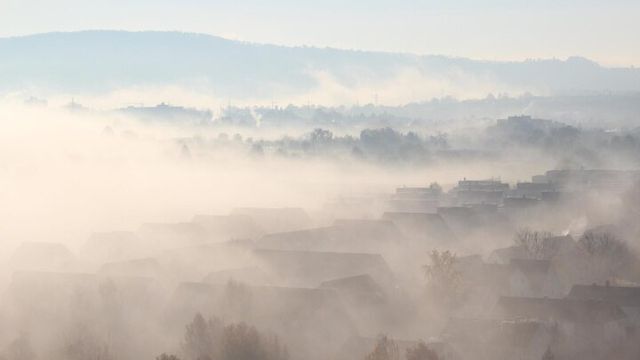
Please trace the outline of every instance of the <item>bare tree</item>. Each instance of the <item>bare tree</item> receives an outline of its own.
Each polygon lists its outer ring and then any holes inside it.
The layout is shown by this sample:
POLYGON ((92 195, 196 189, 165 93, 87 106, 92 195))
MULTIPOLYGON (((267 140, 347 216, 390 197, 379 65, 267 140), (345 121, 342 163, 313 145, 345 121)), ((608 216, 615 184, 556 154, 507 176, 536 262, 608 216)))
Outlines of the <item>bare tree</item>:
POLYGON ((74 322, 60 332, 61 337, 59 340, 59 344, 48 358, 53 359, 76 360, 110 360, 116 357, 113 351, 114 347, 107 335, 100 329, 96 327, 96 323, 84 320, 74 322))
POLYGON ((411 348, 407 349, 406 354, 406 360, 439 360, 439 356, 435 351, 431 349, 421 340, 417 345, 411 348))
POLYGON ((544 231, 533 231, 527 228, 523 228, 517 232, 514 240, 515 244, 524 248, 530 258, 535 259, 543 259, 548 252, 549 248, 553 244, 548 240, 553 236, 551 233, 544 231))
POLYGON ((461 289, 461 283, 462 275, 456 266, 457 260, 457 256, 453 253, 447 250, 441 252, 434 249, 429 255, 430 260, 429 264, 423 266, 428 283, 429 290, 435 296, 443 300, 445 304, 452 304, 458 301, 461 289))
POLYGON ((66 344, 62 351, 61 358, 67 360, 111 360, 113 357, 107 345, 90 335, 82 335, 72 340, 67 344, 66 344))
POLYGON ((187 359, 194 360, 213 360, 215 357, 215 352, 219 349, 221 338, 218 336, 221 332, 222 325, 218 319, 212 318, 207 322, 199 312, 194 317, 193 321, 189 324, 186 327, 182 348, 187 359))
POLYGON ((364 360, 398 360, 400 359, 398 347, 396 343, 385 335, 380 335, 377 340, 373 351, 366 356, 364 360))
POLYGON ((227 325, 224 329, 224 347, 222 359, 227 360, 243 360, 266 359, 266 353, 261 345, 260 335, 257 330, 253 327, 248 326, 244 323, 227 325))
POLYGON ((26 334, 21 334, 17 339, 10 343, 4 352, 4 358, 7 360, 36 360, 36 355, 31 345, 29 338, 26 334))
POLYGON ((176 356, 176 355, 164 353, 158 356, 157 356, 155 360, 180 360, 180 358, 176 356))
POLYGON ((279 342, 278 338, 274 335, 260 333, 255 327, 242 323, 234 323, 226 325, 215 317, 206 322, 201 314, 197 314, 191 324, 187 325, 183 347, 184 356, 190 360, 288 360, 289 356, 287 348, 279 342))
POLYGON ((589 266, 592 274, 598 278, 602 278, 607 279, 611 277, 619 275, 636 261, 635 257, 625 241, 621 239, 609 232, 586 231, 578 241, 579 246, 589 255, 589 266))
POLYGON ((275 335, 271 334, 262 334, 262 341, 264 349, 265 347, 267 358, 269 360, 289 360, 289 355, 288 348, 280 342, 279 338, 275 335))
POLYGON ((236 324, 230 324, 224 327, 223 338, 222 360, 288 360, 289 356, 288 351, 285 346, 281 346, 276 336, 271 336, 262 334, 254 327, 241 322, 236 324))

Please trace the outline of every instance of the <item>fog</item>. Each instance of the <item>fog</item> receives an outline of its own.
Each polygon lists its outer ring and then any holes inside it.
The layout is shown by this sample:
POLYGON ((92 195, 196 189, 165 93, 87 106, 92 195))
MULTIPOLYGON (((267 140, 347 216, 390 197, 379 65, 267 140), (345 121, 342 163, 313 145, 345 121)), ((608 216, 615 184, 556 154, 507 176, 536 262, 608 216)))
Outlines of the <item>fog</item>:
MULTIPOLYGON (((226 129, 179 125, 142 123, 126 116, 98 113, 69 111, 65 108, 29 106, 7 100, 0 105, 3 113, 1 137, 3 202, 12 206, 3 208, 2 232, 7 241, 24 240, 35 238, 80 242, 93 230, 128 229, 146 221, 187 220, 196 213, 223 213, 235 207, 301 207, 312 210, 321 208, 325 202, 339 196, 391 191, 397 185, 418 185, 431 180, 451 185, 468 173, 488 178, 497 173, 481 164, 470 164, 465 161, 445 166, 437 161, 421 168, 361 161, 352 157, 337 158, 313 156, 309 159, 272 156, 255 157, 244 144, 238 146, 226 129), (221 134, 229 134, 229 141, 220 145, 196 145, 200 143, 215 142, 221 134), (189 141, 195 144, 187 153, 181 143, 189 141)), ((539 165, 523 164, 518 159, 502 162, 500 175, 507 179, 526 179, 536 168, 539 173, 554 163, 538 159, 539 165)), ((246 129, 238 135, 256 136, 256 130, 246 129)), ((278 139, 265 130, 263 137, 278 139)))
POLYGON ((114 360, 118 359, 213 360, 360 359, 364 360, 563 359, 638 359, 640 330, 640 225, 640 144, 637 69, 608 69, 581 58, 500 63, 434 57, 247 44, 191 34, 165 33, 87 32, 0 40, 12 56, 0 61, 0 74, 9 74, 0 94, 0 360, 114 360), (23 63, 24 55, 52 55, 47 72, 39 64, 23 63), (105 56, 90 67, 82 49, 105 56), (170 51, 182 48, 184 58, 170 51))

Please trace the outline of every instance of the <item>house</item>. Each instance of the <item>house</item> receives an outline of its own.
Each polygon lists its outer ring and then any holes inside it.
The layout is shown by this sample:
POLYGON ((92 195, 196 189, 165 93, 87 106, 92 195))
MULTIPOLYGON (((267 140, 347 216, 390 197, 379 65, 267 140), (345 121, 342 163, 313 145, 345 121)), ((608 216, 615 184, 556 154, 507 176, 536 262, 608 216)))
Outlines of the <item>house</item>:
POLYGON ((373 238, 371 237, 376 237, 401 240, 403 238, 402 234, 392 221, 385 219, 336 219, 333 224, 336 228, 340 228, 346 231, 352 232, 356 236, 373 238))
POLYGON ((514 211, 522 211, 531 209, 541 204, 541 200, 531 197, 527 197, 523 195, 519 197, 505 197, 503 200, 503 208, 506 213, 514 211))
POLYGON ((142 239, 144 246, 155 252, 173 248, 178 248, 207 242, 209 238, 207 233, 201 225, 189 222, 182 222, 178 223, 146 223, 141 225, 136 234, 142 239))
POLYGON ((305 359, 325 359, 336 352, 342 344, 343 340, 357 335, 357 330, 338 294, 333 289, 315 288, 317 289, 303 288, 263 286, 252 286, 235 283, 216 285, 201 283, 182 283, 177 287, 169 305, 168 322, 173 323, 186 323, 198 312, 206 317, 217 316, 228 321, 243 321, 263 329, 269 329, 279 336, 280 340, 288 346, 290 351, 305 359))
POLYGON ((357 306, 366 304, 377 305, 385 304, 387 300, 387 295, 380 285, 376 283, 374 279, 369 274, 363 274, 325 281, 320 284, 320 288, 334 289, 346 299, 346 301, 357 306))
POLYGON ((482 204, 501 204, 504 196, 505 192, 509 191, 509 185, 498 180, 491 179, 487 180, 467 180, 465 179, 458 182, 458 185, 450 191, 456 196, 459 205, 482 204))
POLYGON ((196 215, 191 221, 201 226, 213 241, 224 241, 238 239, 254 239, 264 234, 264 229, 263 231, 249 215, 196 215))
POLYGON ((335 227, 329 226, 325 227, 274 233, 265 235, 256 242, 256 247, 261 248, 300 251, 335 251, 342 250, 345 246, 343 239, 336 239, 341 235, 335 227), (341 249, 336 248, 341 247, 341 249))
POLYGON ((615 304, 598 300, 565 299, 551 298, 523 297, 512 297, 502 296, 494 310, 494 314, 506 318, 533 318, 551 320, 576 324, 582 323, 605 324, 611 322, 615 322, 625 318, 626 316, 619 306, 615 304))
POLYGON ((294 251, 255 249, 253 253, 256 264, 276 277, 281 284, 300 287, 315 287, 325 281, 343 277, 368 274, 384 288, 394 288, 394 277, 386 262, 380 254, 356 253, 320 252, 308 251, 294 251))
POLYGON ((545 177, 547 181, 556 185, 560 188, 572 190, 574 189, 583 190, 589 189, 610 191, 619 192, 627 188, 632 184, 640 179, 640 172, 636 171, 613 170, 593 169, 588 170, 582 169, 565 169, 561 170, 550 170, 545 173, 545 177))
POLYGON ((455 191, 505 191, 509 190, 509 184, 503 183, 498 179, 474 180, 469 180, 465 179, 459 181, 455 191))
POLYGON ((437 200, 442 194, 442 190, 437 187, 432 186, 426 187, 411 187, 403 186, 395 189, 394 198, 405 199, 418 199, 437 200))
POLYGON ((156 259, 152 258, 142 258, 140 259, 135 259, 112 262, 105 263, 98 269, 98 274, 103 275, 108 275, 131 276, 151 278, 163 278, 166 274, 166 273, 156 259))
POLYGON ((456 236, 460 238, 466 236, 474 230, 479 228, 485 225, 476 212, 471 207, 465 207, 460 206, 456 207, 439 207, 436 214, 440 215, 445 222, 452 230, 456 236))
POLYGON ((473 272, 477 271, 480 268, 485 264, 483 260, 481 255, 475 254, 470 255, 462 256, 457 256, 454 264, 457 270, 462 274, 473 272))
POLYGON ((559 295, 562 288, 558 285, 558 281, 555 274, 550 261, 546 260, 520 259, 512 259, 509 264, 471 263, 460 267, 463 279, 471 287, 480 287, 488 289, 499 295, 509 295, 528 296, 539 295, 544 296, 559 295))
POLYGON ((92 234, 82 248, 80 253, 83 258, 98 263, 102 263, 110 261, 115 261, 145 256, 147 251, 145 250, 140 238, 134 232, 128 231, 115 231, 111 232, 96 232, 92 234))
POLYGON ((105 276, 81 273, 68 273, 33 271, 21 271, 14 273, 10 284, 3 299, 1 311, 6 322, 3 328, 3 336, 28 332, 32 347, 38 349, 49 349, 52 345, 60 344, 61 336, 68 336, 78 331, 89 331, 92 336, 107 336, 111 344, 126 344, 127 353, 145 353, 149 350, 147 344, 157 338, 157 333, 149 331, 150 319, 161 319, 166 300, 161 287, 151 279, 139 277, 117 276, 105 276))
POLYGON ((395 306, 395 298, 393 298, 370 276, 365 274, 346 277, 322 282, 318 288, 333 290, 338 294, 345 307, 351 316, 359 334, 375 335, 379 330, 388 328, 387 324, 392 323, 400 318, 401 314, 395 306))
POLYGON ((570 256, 580 251, 577 244, 570 235, 564 235, 562 236, 554 236, 543 239, 539 248, 529 250, 525 245, 515 245, 504 248, 500 248, 495 250, 488 256, 487 261, 491 263, 496 263, 505 264, 509 263, 514 259, 534 259, 551 260, 556 257, 570 256))
POLYGON ((503 214, 497 211, 497 207, 485 204, 478 204, 477 205, 450 207, 439 207, 437 212, 460 240, 477 239, 483 239, 488 237, 497 238, 502 238, 512 232, 512 226, 508 218, 503 214))
POLYGON ((599 285, 594 284, 592 285, 574 285, 567 296, 568 299, 587 300, 598 300, 612 303, 620 307, 627 316, 630 321, 636 327, 640 326, 640 287, 621 286, 599 285))
POLYGON ((402 232, 406 237, 412 240, 412 247, 420 249, 433 248, 434 246, 447 244, 447 246, 458 239, 440 214, 400 212, 387 212, 383 214, 382 218, 393 222, 402 232))
POLYGON ((467 316, 477 316, 486 312, 486 309, 494 305, 501 296, 564 296, 564 289, 551 265, 549 260, 513 260, 508 264, 496 264, 484 263, 473 257, 466 257, 470 259, 457 265, 459 270, 463 288, 467 291, 468 300, 461 312, 467 316))
POLYGON ((303 251, 361 252, 384 252, 406 246, 406 240, 403 235, 391 221, 381 220, 339 219, 334 221, 333 226, 279 233, 267 234, 255 243, 258 248, 303 251))
POLYGON ((127 322, 157 316, 165 301, 152 279, 142 277, 120 276, 109 276, 81 273, 70 273, 39 271, 16 271, 13 275, 3 302, 3 313, 10 315, 12 324, 19 324, 19 329, 29 329, 33 336, 35 331, 43 337, 55 336, 76 322, 91 322, 96 330, 117 320, 125 327, 138 326, 127 322))
POLYGON ((232 240, 234 241, 208 243, 191 246, 187 246, 166 250, 159 254, 156 258, 160 264, 172 277, 187 281, 199 281, 212 272, 241 267, 246 267, 253 266, 251 253, 254 245, 252 241, 244 240, 232 240))
POLYGON ((590 300, 524 297, 510 297, 502 296, 492 311, 492 315, 497 318, 510 320, 525 319, 533 319, 553 321, 557 322, 560 335, 564 340, 563 344, 559 345, 558 353, 571 354, 585 358, 603 358, 619 344, 624 342, 627 337, 627 333, 625 325, 626 316, 622 309, 615 304, 598 300, 590 300))
POLYGON ((510 360, 514 359, 533 360, 540 360, 547 351, 551 349, 555 350, 555 345, 558 335, 557 327, 554 322, 530 319, 518 320, 505 320, 485 318, 451 318, 444 330, 442 337, 454 351, 458 353, 465 359, 488 360, 510 360))
POLYGON ((348 196, 341 196, 326 202, 323 206, 323 212, 331 215, 336 218, 354 217, 371 218, 375 216, 379 213, 379 209, 385 205, 381 202, 385 201, 374 195, 352 195, 348 196))
POLYGON ((518 182, 513 190, 509 192, 509 197, 516 198, 523 198, 521 197, 538 199, 542 200, 543 193, 549 193, 556 192, 557 188, 553 183, 545 182, 518 182))
POLYGON ((428 199, 416 198, 406 198, 393 198, 386 200, 384 208, 385 210, 393 212, 401 212, 424 213, 430 213, 435 212, 440 203, 439 201, 432 200, 428 199))
MULTIPOLYGON (((358 336, 347 339, 335 358, 339 360, 364 359, 368 354, 372 352, 376 345, 378 339, 374 337, 366 337, 358 336)), ((423 343, 437 354, 439 360, 459 360, 464 359, 446 342, 435 339, 431 339, 423 343)), ((403 359, 409 349, 416 347, 421 342, 414 340, 406 340, 390 338, 397 347, 399 357, 403 359)))
POLYGON ((567 297, 571 299, 594 300, 600 300, 613 303, 621 307, 640 307, 640 287, 635 287, 600 285, 592 284, 594 285, 574 285, 569 293, 567 297))
POLYGON ((440 198, 442 197, 441 189, 433 187, 401 187, 396 189, 395 193, 386 202, 386 207, 389 211, 396 212, 406 212, 431 213, 435 211, 439 205, 440 198))
POLYGON ((9 260, 9 265, 12 269, 29 270, 56 271, 68 271, 77 266, 77 260, 74 254, 64 245, 60 243, 44 242, 23 242, 18 246, 9 260))
POLYGON ((457 200, 458 204, 462 205, 483 204, 501 204, 505 194, 505 191, 472 190, 471 189, 467 190, 457 190, 456 195, 457 200))
POLYGON ((231 215, 242 215, 250 217, 265 233, 271 233, 292 231, 310 228, 313 225, 311 219, 303 209, 299 208, 237 208, 232 210, 231 215))
POLYGON ((487 258, 487 263, 500 264, 506 264, 510 263, 514 259, 528 259, 532 257, 526 247, 521 245, 514 245, 509 247, 494 249, 487 258))
POLYGON ((237 282, 249 285, 264 286, 274 285, 274 281, 269 274, 258 267, 254 266, 247 267, 227 269, 212 272, 205 276, 202 281, 206 283, 219 285, 226 284, 231 281, 233 282, 237 282))
POLYGON ((553 266, 551 260, 521 259, 512 259, 509 266, 513 271, 517 271, 526 278, 526 290, 519 293, 523 296, 542 296, 555 297, 563 295, 563 288, 553 266))

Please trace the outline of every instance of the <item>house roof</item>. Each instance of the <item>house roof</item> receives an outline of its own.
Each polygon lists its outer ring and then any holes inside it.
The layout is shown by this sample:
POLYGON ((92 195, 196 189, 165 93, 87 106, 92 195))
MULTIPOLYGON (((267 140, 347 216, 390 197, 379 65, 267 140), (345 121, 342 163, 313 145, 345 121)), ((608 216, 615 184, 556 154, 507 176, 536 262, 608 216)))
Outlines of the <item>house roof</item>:
POLYGON ((386 295, 384 291, 376 281, 369 274, 364 274, 362 275, 358 275, 346 277, 325 281, 320 284, 320 288, 325 288, 334 289, 350 298, 353 301, 357 303, 374 303, 378 304, 386 302, 386 295))
POLYGON ((92 283, 97 277, 95 274, 85 273, 53 272, 55 271, 15 271, 12 275, 12 285, 23 284, 48 284, 52 285, 65 283, 70 284, 79 284, 86 285, 92 283))
POLYGON ((195 215, 191 222, 201 225, 210 235, 224 237, 226 239, 253 238, 260 235, 265 231, 248 215, 237 214, 233 215, 195 215))
POLYGON ((91 234, 84 247, 124 246, 129 245, 129 244, 138 240, 138 238, 134 232, 130 231, 113 231, 109 232, 95 232, 91 234))
POLYGON ((523 259, 522 259, 511 259, 511 260, 509 265, 513 268, 520 270, 523 274, 528 275, 538 275, 547 274, 550 268, 551 262, 550 260, 523 259))
POLYGON ((538 330, 554 331, 554 327, 553 322, 545 321, 537 319, 528 319, 506 320, 490 318, 454 318, 450 319, 444 331, 444 337, 453 342, 484 342, 497 341, 514 346, 523 347, 534 341, 534 335, 538 330))
POLYGON ((444 241, 448 242, 457 240, 455 235, 451 229, 440 214, 421 213, 401 212, 385 212, 383 215, 383 219, 387 219, 393 221, 397 226, 408 234, 419 234, 423 237, 432 238, 437 241, 444 241))
MULTIPOLYGON (((361 359, 363 358, 374 349, 378 339, 373 337, 368 337, 356 336, 348 339, 344 344, 338 356, 339 359, 361 359)), ((432 339, 423 343, 437 354, 439 359, 456 360, 461 358, 447 342, 435 339, 432 339)), ((391 340, 398 346, 398 353, 403 359, 408 350, 418 345, 421 341, 389 338, 391 340)))
POLYGON ((261 248, 288 250, 317 250, 328 247, 334 247, 340 245, 341 242, 337 244, 332 243, 334 238, 339 234, 334 227, 329 226, 325 227, 268 234, 257 241, 257 246, 261 248))
MULTIPOLYGON (((577 250, 577 244, 570 235, 564 236, 555 236, 544 239, 541 253, 537 255, 542 259, 549 260, 559 255, 565 255, 573 252, 577 250)), ((497 261, 505 263, 509 263, 511 260, 530 259, 532 256, 523 245, 515 245, 504 248, 495 249, 489 257, 497 261)))
POLYGON ((624 312, 616 305, 612 303, 596 300, 565 299, 514 297, 502 296, 499 300, 494 311, 495 315, 502 316, 507 319, 528 318, 535 318, 545 320, 550 320, 563 321, 575 323, 604 323, 619 320, 625 317, 624 312))
POLYGON ((513 260, 508 264, 503 264, 485 263, 476 257, 467 257, 467 260, 459 264, 458 268, 462 273, 462 279, 471 285, 489 288, 499 293, 509 294, 512 276, 520 274, 525 277, 532 290, 541 289, 548 276, 550 268, 550 261, 544 260, 536 260, 522 259, 513 260))
POLYGON ((11 266, 15 268, 51 270, 61 270, 73 265, 76 259, 75 255, 64 245, 60 243, 46 242, 22 242, 16 249, 10 259, 11 266))
POLYGON ((256 245, 260 248, 306 251, 318 251, 355 252, 372 251, 378 251, 403 244, 405 240, 402 234, 392 222, 384 220, 336 220, 333 226, 287 232, 268 234, 261 238, 256 245))
MULTIPOLYGON (((81 249, 81 254, 84 259, 93 261, 97 264, 108 262, 140 258, 154 255, 161 248, 162 240, 158 241, 159 237, 141 237, 138 232, 128 231, 114 231, 112 232, 97 232, 92 234, 85 243, 81 249)), ((182 241, 177 242, 182 244, 182 241)))
POLYGON ((456 235, 463 236, 468 235, 480 230, 493 232, 504 231, 511 228, 512 226, 508 218, 503 214, 493 210, 489 207, 484 206, 476 207, 460 206, 458 207, 440 207, 436 210, 456 235))
POLYGON ((253 266, 254 267, 249 267, 226 269, 209 273, 203 280, 203 282, 214 284, 225 284, 230 281, 235 281, 250 285, 269 285, 273 282, 268 274, 260 268, 253 266))
POLYGON ((196 240, 201 240, 206 237, 206 233, 203 227, 198 224, 190 222, 181 222, 177 223, 145 223, 141 225, 137 233, 142 236, 179 236, 196 240))
POLYGON ((319 252, 307 251, 292 251, 257 249, 254 254, 258 261, 264 265, 264 269, 272 272, 282 279, 288 279, 295 284, 310 286, 316 286, 325 281, 355 275, 368 274, 385 286, 393 282, 393 276, 386 262, 380 254, 358 253, 319 252))
POLYGON ((343 229, 350 232, 356 233, 361 236, 374 237, 384 237, 400 239, 403 237, 399 230, 392 221, 385 219, 336 219, 333 224, 334 227, 343 229))
POLYGON ((192 319, 195 313, 199 312, 206 315, 221 316, 234 321, 245 321, 260 328, 268 328, 279 336, 289 339, 288 345, 291 351, 300 354, 304 358, 316 358, 318 350, 322 349, 324 353, 332 353, 341 345, 344 339, 356 335, 357 330, 338 293, 332 289, 320 289, 262 286, 251 286, 240 284, 215 285, 200 283, 182 283, 176 290, 169 307, 168 316, 175 321, 181 321, 192 319))
POLYGON ((161 276, 164 271, 156 259, 152 258, 142 258, 140 259, 135 259, 122 261, 110 262, 103 264, 98 271, 99 274, 106 275, 118 275, 139 276, 155 278, 161 276))
POLYGON ((288 231, 304 229, 310 227, 312 223, 311 219, 305 211, 301 208, 256 208, 246 207, 244 208, 236 208, 232 210, 231 215, 245 215, 251 217, 255 222, 259 226, 267 233, 288 231))
MULTIPOLYGON (((62 311, 59 304, 71 302, 79 291, 90 296, 85 300, 96 299, 100 295, 102 287, 106 284, 111 284, 119 291, 120 295, 128 297, 133 303, 145 298, 153 280, 147 277, 135 276, 106 276, 94 274, 39 271, 18 271, 13 273, 12 279, 8 289, 8 298, 20 307, 27 308, 34 307, 38 308, 38 304, 52 304, 54 311, 62 311)), ((145 300, 146 305, 150 302, 145 300)))
POLYGON ((319 314, 330 312, 340 318, 345 322, 350 324, 351 322, 336 291, 332 289, 318 288, 307 288, 264 286, 255 286, 238 283, 231 283, 220 285, 192 282, 184 282, 179 284, 174 293, 172 305, 180 307, 183 302, 208 306, 210 309, 192 309, 201 311, 212 310, 225 311, 224 306, 233 306, 234 304, 228 300, 235 288, 240 289, 253 309, 252 314, 259 315, 264 320, 264 316, 271 317, 282 322, 290 322, 294 325, 303 319, 307 319, 319 314))
POLYGON ((593 285, 574 285, 571 289, 567 297, 571 299, 594 300, 599 300, 613 303, 622 307, 640 307, 640 287, 605 286, 593 285))
POLYGON ((72 252, 64 245, 60 243, 46 242, 22 242, 14 252, 13 260, 26 259, 24 260, 42 256, 50 257, 52 256, 68 258, 73 258, 74 256, 72 252))
POLYGON ((477 254, 470 254, 472 255, 458 256, 456 258, 456 264, 462 266, 462 267, 471 266, 478 266, 483 264, 484 263, 481 255, 477 254))
POLYGON ((489 256, 489 259, 493 260, 493 261, 507 264, 514 259, 525 259, 530 258, 530 254, 529 254, 524 246, 513 245, 508 247, 495 249, 489 256))
POLYGON ((231 241, 214 243, 206 243, 192 246, 188 246, 166 250, 157 257, 161 265, 173 274, 181 275, 186 279, 201 279, 205 276, 213 271, 217 271, 237 267, 247 266, 253 246, 253 242, 249 241, 241 241, 235 240, 231 241))
POLYGON ((533 198, 527 197, 521 196, 523 197, 505 197, 503 200, 503 207, 511 209, 519 209, 528 208, 539 204, 541 202, 537 198, 533 198))

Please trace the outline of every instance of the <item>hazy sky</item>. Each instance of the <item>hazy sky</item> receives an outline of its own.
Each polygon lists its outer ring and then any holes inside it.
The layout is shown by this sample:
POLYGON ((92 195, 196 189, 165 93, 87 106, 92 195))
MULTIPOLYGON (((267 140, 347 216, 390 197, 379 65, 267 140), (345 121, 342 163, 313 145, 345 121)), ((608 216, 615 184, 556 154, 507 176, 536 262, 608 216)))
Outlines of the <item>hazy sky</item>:
POLYGON ((562 58, 573 55, 585 56, 609 65, 640 65, 640 0, 412 0, 230 0, 224 1, 180 0, 0 0, 0 37, 54 31, 65 31, 91 29, 157 30, 175 30, 206 33, 254 42, 294 45, 306 45, 450 55, 487 59, 562 58))

